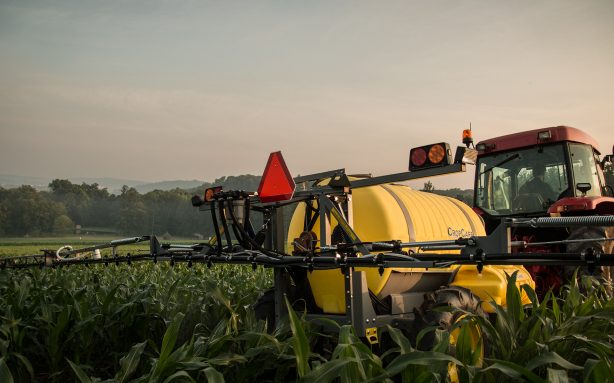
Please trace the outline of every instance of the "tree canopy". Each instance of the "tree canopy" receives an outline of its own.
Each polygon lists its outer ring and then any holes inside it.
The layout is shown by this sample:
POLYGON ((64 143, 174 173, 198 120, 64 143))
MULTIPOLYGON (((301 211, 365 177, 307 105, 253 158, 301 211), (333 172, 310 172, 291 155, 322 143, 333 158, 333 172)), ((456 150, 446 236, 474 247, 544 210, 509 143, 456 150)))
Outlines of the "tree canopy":
MULTIPOLYGON (((49 185, 49 191, 38 191, 30 186, 23 186, 13 189, 0 189, 0 236, 31 236, 74 233, 77 224, 81 227, 82 233, 93 232, 115 233, 125 235, 135 235, 152 234, 190 237, 195 235, 208 236, 213 232, 208 214, 192 207, 190 201, 192 195, 202 193, 210 184, 205 184, 200 188, 189 191, 178 189, 167 191, 156 190, 143 194, 128 186, 124 186, 119 195, 112 194, 97 184, 74 184, 67 180, 55 179, 49 185)), ((225 177, 215 180, 213 184, 222 186, 226 189, 256 190, 260 180, 258 176, 244 175, 233 177, 225 177)))

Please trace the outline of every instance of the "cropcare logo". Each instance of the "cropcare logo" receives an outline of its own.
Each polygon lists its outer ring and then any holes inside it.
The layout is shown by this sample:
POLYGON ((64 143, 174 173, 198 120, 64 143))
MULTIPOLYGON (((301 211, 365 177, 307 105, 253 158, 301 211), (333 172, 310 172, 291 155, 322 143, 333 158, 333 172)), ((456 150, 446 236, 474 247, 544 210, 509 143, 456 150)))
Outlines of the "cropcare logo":
POLYGON ((468 231, 462 228, 458 229, 452 228, 453 227, 448 227, 448 235, 452 238, 469 238, 473 236, 473 232, 472 231, 468 231))

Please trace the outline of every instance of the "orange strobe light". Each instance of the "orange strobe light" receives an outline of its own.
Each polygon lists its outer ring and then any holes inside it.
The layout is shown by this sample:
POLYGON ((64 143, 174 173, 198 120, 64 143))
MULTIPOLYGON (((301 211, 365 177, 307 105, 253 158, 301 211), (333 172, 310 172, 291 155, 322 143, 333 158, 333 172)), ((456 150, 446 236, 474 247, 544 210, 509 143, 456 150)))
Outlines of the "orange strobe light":
POLYGON ((472 133, 471 129, 465 129, 464 131, 463 129, 462 140, 463 144, 464 144, 468 147, 470 147, 473 143, 472 133))

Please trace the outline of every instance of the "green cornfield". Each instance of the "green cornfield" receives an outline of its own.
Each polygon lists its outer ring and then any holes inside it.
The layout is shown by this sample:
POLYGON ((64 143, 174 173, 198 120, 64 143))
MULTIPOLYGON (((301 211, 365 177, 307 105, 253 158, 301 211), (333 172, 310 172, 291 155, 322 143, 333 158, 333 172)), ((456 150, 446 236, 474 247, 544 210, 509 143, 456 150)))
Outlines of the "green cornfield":
MULTIPOLYGON (((358 337, 350 326, 342 326, 336 334, 322 333, 320 328, 302 319, 302 313, 289 309, 289 316, 270 334, 266 324, 255 319, 252 306, 262 292, 273 285, 271 270, 238 266, 215 266, 210 269, 203 265, 137 263, 131 264, 63 267, 54 269, 0 270, 0 382, 322 382, 447 382, 603 382, 614 381, 614 304, 603 287, 590 277, 564 288, 557 296, 549 292, 541 302, 528 286, 523 287, 533 302, 529 308, 521 306, 520 293, 513 282, 509 284, 506 309, 497 305, 496 315, 489 318, 467 315, 458 324, 460 331, 454 344, 450 344, 450 333, 430 327, 414 337, 390 327, 377 346, 369 346, 358 337), (485 343, 483 360, 470 346, 469 326, 479 326, 485 343), (421 344, 422 337, 429 331, 435 332, 436 344, 428 350, 421 344)), ((57 248, 64 240, 29 240, 25 243, 6 241, 0 245, 1 256, 37 253, 40 248, 57 248)))

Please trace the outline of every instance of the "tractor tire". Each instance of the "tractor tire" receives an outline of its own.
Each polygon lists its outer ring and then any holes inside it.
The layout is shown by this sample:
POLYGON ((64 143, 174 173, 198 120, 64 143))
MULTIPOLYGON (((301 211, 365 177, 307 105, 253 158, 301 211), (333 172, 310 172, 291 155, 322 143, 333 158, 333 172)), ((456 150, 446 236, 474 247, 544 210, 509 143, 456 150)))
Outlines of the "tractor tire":
MULTIPOLYGON (((573 228, 568 238, 569 240, 598 238, 612 238, 614 231, 614 227, 580 227, 573 228)), ((605 286, 607 292, 612 295, 612 267, 601 266, 595 269, 592 274, 585 265, 579 268, 577 276, 591 275, 597 279, 599 283, 605 286)), ((580 253, 590 248, 601 253, 612 253, 614 243, 610 241, 597 242, 571 243, 567 245, 566 250, 569 253, 580 253)), ((572 266, 565 266, 564 271, 566 282, 570 282, 573 277, 576 267, 572 266)))
POLYGON ((263 294, 261 295, 253 306, 254 314, 256 319, 259 320, 265 321, 267 325, 267 331, 271 334, 274 330, 276 325, 275 320, 275 292, 274 288, 270 288, 272 289, 265 290, 263 294))
MULTIPOLYGON (((427 327, 434 326, 452 333, 454 326, 464 315, 463 311, 478 315, 485 318, 487 317, 481 306, 479 298, 468 289, 460 286, 449 286, 430 293, 426 293, 424 302, 419 309, 415 310, 416 318, 416 322, 415 334, 427 327), (442 311, 437 309, 451 307, 461 309, 457 311, 442 311)), ((431 350, 435 345, 435 331, 430 331, 420 340, 420 349, 427 350, 431 350)), ((455 347, 451 339, 449 352, 455 357, 455 347)), ((482 335, 482 351, 485 356, 485 348, 487 344, 482 335)))

